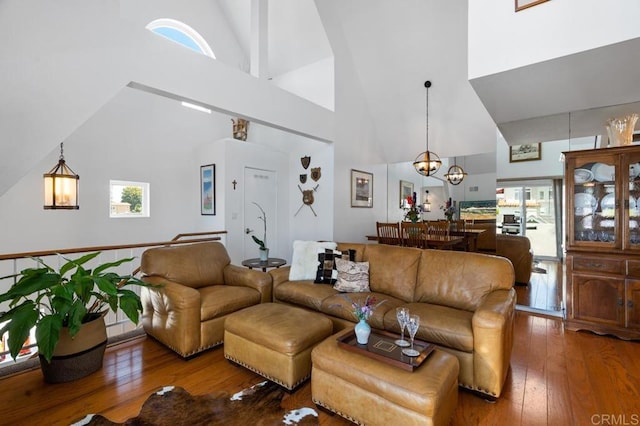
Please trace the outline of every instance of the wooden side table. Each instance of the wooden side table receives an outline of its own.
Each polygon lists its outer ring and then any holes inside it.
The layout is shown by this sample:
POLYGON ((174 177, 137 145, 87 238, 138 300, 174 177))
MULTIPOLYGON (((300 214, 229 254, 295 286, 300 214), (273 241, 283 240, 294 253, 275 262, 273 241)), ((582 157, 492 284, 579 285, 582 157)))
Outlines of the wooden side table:
POLYGON ((250 259, 246 259, 241 262, 242 266, 248 267, 250 269, 257 268, 261 268, 263 272, 266 272, 268 268, 279 268, 287 263, 285 259, 277 258, 269 258, 265 261, 262 261, 258 258, 252 258, 250 259))

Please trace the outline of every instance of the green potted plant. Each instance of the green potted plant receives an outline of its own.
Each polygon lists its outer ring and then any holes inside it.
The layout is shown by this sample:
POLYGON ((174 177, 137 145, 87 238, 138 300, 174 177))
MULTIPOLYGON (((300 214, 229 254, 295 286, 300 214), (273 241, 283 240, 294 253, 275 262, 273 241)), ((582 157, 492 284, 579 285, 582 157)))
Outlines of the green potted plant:
POLYGON ((261 240, 254 235, 251 236, 253 240, 259 247, 259 257, 261 261, 268 261, 269 250, 266 245, 267 222, 266 217, 266 213, 262 207, 257 203, 253 202, 259 209, 263 215, 257 217, 263 222, 264 230, 263 235, 263 239, 261 240))
POLYGON ((99 265, 92 269, 85 269, 83 265, 97 257, 101 252, 95 252, 73 260, 65 258, 66 262, 57 271, 38 258, 34 258, 40 267, 24 269, 20 273, 0 278, 17 280, 6 293, 0 294, 0 302, 10 302, 8 311, 0 312, 1 335, 8 331, 8 347, 12 358, 16 359, 33 326, 45 381, 55 383, 78 379, 100 369, 107 340, 104 316, 110 308, 113 312, 122 311, 132 321, 137 324, 142 308, 141 300, 137 294, 128 288, 133 285, 148 286, 145 282, 131 276, 118 274, 109 270, 134 259, 128 258, 99 265))

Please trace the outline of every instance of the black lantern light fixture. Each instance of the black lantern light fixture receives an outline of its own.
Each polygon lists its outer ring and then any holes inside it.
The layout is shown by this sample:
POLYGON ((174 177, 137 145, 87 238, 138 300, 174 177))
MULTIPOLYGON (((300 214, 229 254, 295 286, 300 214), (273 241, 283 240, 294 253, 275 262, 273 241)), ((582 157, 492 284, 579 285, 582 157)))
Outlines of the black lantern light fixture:
POLYGON ((426 190, 425 203, 424 201, 423 207, 425 212, 430 212, 431 210, 431 205, 428 199, 429 192, 430 191, 426 190))
POLYGON ((449 183, 453 185, 459 185, 463 181, 467 174, 462 167, 456 164, 456 157, 454 157, 454 165, 452 165, 444 176, 449 183))
POLYGON ((66 165, 63 154, 63 143, 60 143, 60 155, 58 163, 47 173, 43 174, 44 180, 44 209, 60 209, 75 210, 79 209, 78 200, 78 189, 79 177, 71 168, 66 165))
POLYGON ((429 89, 431 86, 431 81, 426 81, 424 85, 426 89, 426 151, 419 154, 413 163, 416 172, 423 176, 431 176, 436 173, 442 164, 442 162, 438 156, 434 153, 429 151, 428 141, 429 143, 429 89))

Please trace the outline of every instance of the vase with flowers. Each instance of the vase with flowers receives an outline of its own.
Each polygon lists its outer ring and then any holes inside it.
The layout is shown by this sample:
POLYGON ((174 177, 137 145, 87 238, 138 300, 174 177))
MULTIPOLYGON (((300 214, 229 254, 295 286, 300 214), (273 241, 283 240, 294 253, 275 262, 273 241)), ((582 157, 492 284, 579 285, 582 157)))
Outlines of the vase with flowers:
POLYGON ((417 201, 417 193, 413 191, 413 195, 407 196, 406 201, 406 205, 409 205, 408 209, 405 214, 404 219, 406 221, 411 221, 413 224, 419 221, 421 217, 422 210, 421 206, 418 206, 417 201))
POLYGON ((377 299, 373 296, 368 295, 363 303, 353 301, 347 296, 344 298, 349 301, 353 310, 353 314, 358 320, 358 322, 354 328, 358 345, 359 344, 367 344, 371 332, 371 328, 367 321, 373 313, 375 309, 381 305, 384 301, 377 302, 377 299))
POLYGON ((257 206, 262 215, 257 217, 263 222, 263 238, 262 240, 253 235, 252 236, 253 241, 259 246, 259 255, 260 261, 267 262, 269 254, 269 249, 266 245, 267 224, 266 213, 262 207, 258 203, 252 202, 257 206))
POLYGON ((444 214, 447 221, 452 221, 454 216, 455 215, 457 210, 456 209, 455 202, 453 202, 451 198, 449 198, 445 205, 440 207, 442 209, 444 214))

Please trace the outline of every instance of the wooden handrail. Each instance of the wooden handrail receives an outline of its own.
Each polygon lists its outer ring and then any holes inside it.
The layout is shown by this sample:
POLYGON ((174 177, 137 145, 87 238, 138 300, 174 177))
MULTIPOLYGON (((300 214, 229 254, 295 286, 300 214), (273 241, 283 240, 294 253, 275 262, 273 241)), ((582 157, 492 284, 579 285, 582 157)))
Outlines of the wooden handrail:
POLYGON ((228 232, 226 231, 210 231, 212 232, 207 232, 187 233, 182 233, 175 236, 172 240, 172 241, 176 241, 184 237, 200 236, 205 235, 212 235, 225 234, 228 232))
POLYGON ((125 249, 148 247, 168 245, 184 244, 202 242, 218 241, 222 238, 218 236, 177 241, 176 239, 186 236, 213 235, 226 234, 228 231, 215 231, 211 232, 205 232, 186 234, 180 234, 169 241, 131 244, 85 247, 64 249, 27 252, 7 254, 0 255, 0 260, 9 260, 13 259, 37 257, 61 254, 79 253, 101 251, 125 249))

